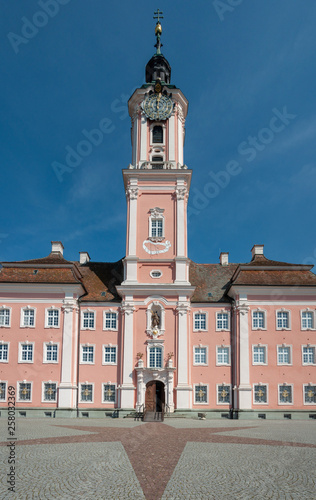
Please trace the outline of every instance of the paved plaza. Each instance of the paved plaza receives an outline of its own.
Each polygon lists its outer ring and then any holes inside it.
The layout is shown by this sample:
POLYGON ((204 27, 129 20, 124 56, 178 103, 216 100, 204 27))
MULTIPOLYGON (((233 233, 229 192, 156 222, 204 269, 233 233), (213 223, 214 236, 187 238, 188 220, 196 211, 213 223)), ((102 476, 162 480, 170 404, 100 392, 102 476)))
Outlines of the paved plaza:
POLYGON ((150 423, 136 422, 130 419, 18 419, 16 436, 15 492, 8 491, 7 475, 10 471, 8 460, 10 452, 6 419, 2 418, 0 422, 1 440, 1 499, 11 500, 38 499, 81 499, 120 500, 145 499, 149 500, 256 499, 316 499, 316 421, 261 421, 170 419, 162 423, 150 423))

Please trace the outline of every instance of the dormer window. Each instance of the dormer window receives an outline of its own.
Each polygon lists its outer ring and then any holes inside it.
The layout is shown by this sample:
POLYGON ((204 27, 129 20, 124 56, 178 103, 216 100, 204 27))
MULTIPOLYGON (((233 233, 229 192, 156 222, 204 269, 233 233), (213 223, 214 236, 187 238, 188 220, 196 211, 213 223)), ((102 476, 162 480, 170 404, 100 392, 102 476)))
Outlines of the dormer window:
POLYGON ((153 144, 162 144, 163 142, 163 129, 161 125, 157 125, 153 127, 153 144))

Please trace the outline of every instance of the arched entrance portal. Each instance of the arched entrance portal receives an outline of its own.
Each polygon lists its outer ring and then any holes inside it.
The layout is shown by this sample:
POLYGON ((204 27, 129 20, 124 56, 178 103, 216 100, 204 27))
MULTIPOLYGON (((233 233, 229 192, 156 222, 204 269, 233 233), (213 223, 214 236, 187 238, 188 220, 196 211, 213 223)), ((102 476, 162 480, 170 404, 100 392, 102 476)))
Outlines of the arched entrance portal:
POLYGON ((164 384, 160 381, 151 381, 146 384, 145 402, 145 406, 148 411, 162 412, 162 407, 165 403, 165 388, 164 384))

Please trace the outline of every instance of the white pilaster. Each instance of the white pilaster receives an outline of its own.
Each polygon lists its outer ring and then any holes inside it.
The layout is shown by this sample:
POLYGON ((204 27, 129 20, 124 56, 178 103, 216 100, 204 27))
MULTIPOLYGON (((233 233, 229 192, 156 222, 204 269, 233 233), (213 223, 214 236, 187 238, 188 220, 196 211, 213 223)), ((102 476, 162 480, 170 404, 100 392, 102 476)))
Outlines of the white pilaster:
POLYGON ((140 163, 146 162, 148 158, 147 159, 148 150, 147 137, 148 130, 147 123, 147 119, 144 114, 142 114, 141 119, 141 127, 140 134, 141 132, 140 143, 140 163))
POLYGON ((177 392, 177 409, 188 409, 190 406, 190 391, 192 391, 192 387, 188 383, 188 318, 189 306, 187 302, 179 301, 177 306, 178 320, 178 339, 177 368, 178 384, 176 388, 177 392))
POLYGON ((174 161, 176 160, 175 155, 175 116, 173 113, 172 115, 169 119, 169 136, 168 140, 169 154, 169 161, 174 161))
POLYGON ((249 349, 249 334, 248 317, 249 307, 247 301, 243 301, 238 304, 237 308, 239 315, 239 383, 238 391, 239 393, 239 409, 243 410, 246 409, 251 409, 252 404, 251 397, 250 372, 249 349))
POLYGON ((137 210, 138 188, 138 183, 137 179, 130 179, 128 186, 126 190, 126 195, 129 200, 129 222, 128 220, 129 225, 128 238, 129 238, 128 253, 129 256, 136 256, 137 228, 137 210))
POLYGON ((177 200, 177 256, 181 257, 185 257, 185 233, 186 235, 185 226, 185 203, 188 196, 188 192, 183 180, 179 180, 175 191, 177 200))
POLYGON ((133 383, 133 373, 134 369, 133 362, 134 351, 133 346, 133 314, 135 309, 132 302, 123 302, 121 308, 122 313, 124 316, 123 345, 123 381, 120 387, 121 393, 121 408, 134 408, 134 392, 136 388, 133 383))
POLYGON ((59 408, 76 408, 76 401, 77 385, 73 379, 74 367, 77 363, 76 352, 72 347, 77 345, 78 329, 78 322, 74 322, 74 311, 78 312, 77 301, 72 299, 64 300, 63 308, 62 309, 64 314, 63 331, 63 336, 61 360, 61 381, 59 386, 58 405, 59 408))

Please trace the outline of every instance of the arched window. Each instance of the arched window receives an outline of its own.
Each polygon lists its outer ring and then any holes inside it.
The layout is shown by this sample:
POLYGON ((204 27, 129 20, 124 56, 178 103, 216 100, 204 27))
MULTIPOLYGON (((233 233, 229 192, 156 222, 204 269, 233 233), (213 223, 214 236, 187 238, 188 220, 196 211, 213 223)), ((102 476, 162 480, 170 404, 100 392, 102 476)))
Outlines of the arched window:
POLYGON ((153 143, 163 143, 163 130, 162 126, 158 125, 157 125, 153 127, 153 143))

